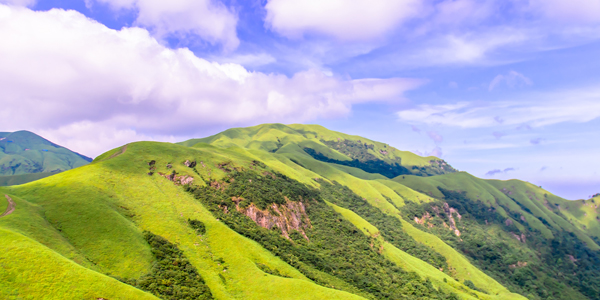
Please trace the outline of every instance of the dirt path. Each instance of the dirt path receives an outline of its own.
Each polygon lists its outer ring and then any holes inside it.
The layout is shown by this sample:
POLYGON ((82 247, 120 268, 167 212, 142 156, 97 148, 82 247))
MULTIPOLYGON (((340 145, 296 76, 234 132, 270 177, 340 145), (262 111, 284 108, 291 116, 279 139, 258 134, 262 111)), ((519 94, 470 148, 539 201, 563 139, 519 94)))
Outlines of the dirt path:
POLYGON ((7 195, 5 195, 6 198, 8 202, 8 206, 6 210, 3 214, 0 215, 0 217, 3 217, 11 214, 15 209, 15 204, 11 198, 7 195))
POLYGON ((123 146, 117 151, 109 157, 106 159, 105 160, 111 159, 122 154, 126 152, 127 148, 127 144, 123 146))

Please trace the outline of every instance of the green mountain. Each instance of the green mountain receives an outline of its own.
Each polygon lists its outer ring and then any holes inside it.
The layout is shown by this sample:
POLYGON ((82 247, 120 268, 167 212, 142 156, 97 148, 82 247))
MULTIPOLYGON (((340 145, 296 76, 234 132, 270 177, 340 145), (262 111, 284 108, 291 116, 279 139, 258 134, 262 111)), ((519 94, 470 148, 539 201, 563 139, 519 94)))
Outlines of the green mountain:
POLYGON ((88 164, 92 159, 71 151, 70 150, 55 144, 29 131, 19 131, 11 133, 5 132, 0 132, 0 185, 13 185, 25 183, 88 164))
POLYGON ((87 165, 23 185, 0 188, 5 200, 0 203, 0 265, 0 298, 9 299, 444 299, 599 299, 600 266, 597 228, 597 199, 567 201, 522 181, 486 181, 452 168, 437 157, 421 157, 364 138, 333 132, 319 126, 267 124, 249 128, 231 129, 211 137, 179 143, 137 142, 106 152, 87 165))

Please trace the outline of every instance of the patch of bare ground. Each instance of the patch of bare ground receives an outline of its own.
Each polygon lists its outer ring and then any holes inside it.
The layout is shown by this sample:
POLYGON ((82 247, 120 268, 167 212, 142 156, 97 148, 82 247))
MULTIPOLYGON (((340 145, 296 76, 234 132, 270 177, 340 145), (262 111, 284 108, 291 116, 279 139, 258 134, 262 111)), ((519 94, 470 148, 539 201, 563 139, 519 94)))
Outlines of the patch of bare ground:
POLYGON ((122 146, 119 150, 114 153, 109 157, 106 159, 111 159, 120 155, 126 152, 127 148, 127 145, 123 145, 125 146, 122 146))
POLYGON ((15 204, 13 200, 7 195, 5 195, 6 198, 8 202, 8 206, 4 213, 1 215, 0 216, 1 217, 3 217, 11 214, 15 209, 15 204))

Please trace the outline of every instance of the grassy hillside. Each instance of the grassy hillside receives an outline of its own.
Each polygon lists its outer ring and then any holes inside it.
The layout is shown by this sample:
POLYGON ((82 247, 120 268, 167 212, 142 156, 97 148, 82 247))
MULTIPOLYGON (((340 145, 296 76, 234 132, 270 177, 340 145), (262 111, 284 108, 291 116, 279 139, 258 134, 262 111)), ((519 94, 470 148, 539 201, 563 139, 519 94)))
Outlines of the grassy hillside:
POLYGON ((0 186, 6 186, 23 184, 53 175, 57 174, 59 172, 44 172, 42 173, 36 173, 26 174, 7 176, 0 176, 0 186))
POLYGON ((403 211, 407 220, 416 226, 438 236, 454 248, 469 256, 476 266, 485 270, 497 280, 530 298, 543 299, 569 293, 573 299, 598 299, 596 286, 600 277, 600 256, 591 225, 584 225, 586 213, 581 211, 588 208, 593 219, 594 203, 589 200, 586 206, 583 201, 569 201, 553 195, 537 186, 517 180, 502 181, 496 180, 483 180, 462 172, 426 178, 411 176, 398 176, 395 181, 438 199, 434 202, 422 203, 410 203, 403 211), (461 236, 447 229, 454 223, 461 236), (448 204, 457 214, 441 208, 448 204))
POLYGON ((394 177, 400 174, 415 174, 425 176, 455 172, 453 168, 444 161, 435 157, 422 157, 407 151, 401 151, 383 143, 370 140, 362 137, 349 135, 329 130, 319 125, 308 125, 294 124, 290 125, 276 124, 266 124, 245 128, 232 128, 216 135, 201 139, 194 139, 179 143, 186 146, 193 146, 199 143, 207 143, 215 146, 224 147, 236 146, 251 149, 256 149, 278 153, 288 146, 293 145, 296 151, 312 155, 315 159, 358 168, 371 173, 378 173, 388 177, 394 177))
MULTIPOLYGON (((593 264, 598 251, 589 235, 593 227, 587 215, 591 200, 573 205, 538 188, 521 182, 485 181, 455 170, 435 157, 424 158, 363 138, 330 131, 318 126, 269 124, 247 128, 232 129, 211 137, 176 144, 149 142, 132 143, 100 155, 92 163, 26 184, 0 188, 0 196, 9 195, 17 207, 13 213, 0 218, 0 265, 0 298, 95 299, 335 299, 521 299, 551 299, 559 292, 569 293, 573 299, 593 299, 596 269, 593 264), (556 260, 558 268, 548 268, 549 258, 556 260), (391 174, 408 171, 391 179, 391 174), (577 277, 588 284, 576 284, 577 277)), ((4 201, 0 207, 2 213, 9 203, 4 201)))
POLYGON ((0 134, 0 185, 9 185, 20 184, 42 178, 55 173, 79 167, 91 162, 91 159, 55 144, 33 133, 26 131, 19 131, 10 133, 4 132, 0 134), (26 174, 37 174, 28 176, 26 174))

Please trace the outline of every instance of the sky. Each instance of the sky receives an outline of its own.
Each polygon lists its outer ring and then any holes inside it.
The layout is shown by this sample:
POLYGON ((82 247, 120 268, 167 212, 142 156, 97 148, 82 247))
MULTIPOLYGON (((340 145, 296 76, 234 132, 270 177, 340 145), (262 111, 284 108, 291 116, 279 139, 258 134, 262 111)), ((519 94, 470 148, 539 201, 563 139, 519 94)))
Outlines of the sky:
POLYGON ((600 191, 599 157, 600 139, 600 0, 256 0, 168 0, 0 0, 0 131, 29 130, 70 149, 92 157, 129 142, 147 140, 174 142, 211 135, 226 129, 274 122, 319 124, 333 130, 364 136, 417 154, 438 156, 458 169, 486 179, 522 179, 568 199, 583 199, 600 191))

